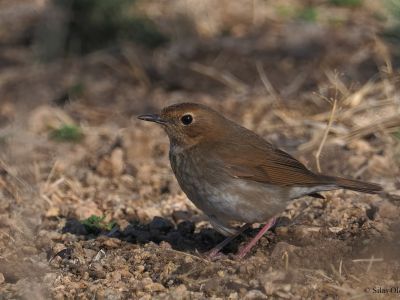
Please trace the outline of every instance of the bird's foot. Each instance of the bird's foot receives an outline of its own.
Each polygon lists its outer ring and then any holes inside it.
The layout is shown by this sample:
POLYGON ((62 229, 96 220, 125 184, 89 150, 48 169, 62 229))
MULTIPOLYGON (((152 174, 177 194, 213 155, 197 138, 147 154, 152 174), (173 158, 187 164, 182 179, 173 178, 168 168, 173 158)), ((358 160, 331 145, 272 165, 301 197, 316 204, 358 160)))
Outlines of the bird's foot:
POLYGON ((276 220, 275 218, 271 218, 258 233, 245 247, 241 249, 237 255, 234 257, 239 260, 243 259, 250 250, 255 246, 258 241, 270 228, 274 226, 276 220))
POLYGON ((220 249, 214 248, 209 251, 205 253, 206 258, 207 258, 212 261, 221 259, 222 258, 226 256, 224 254, 220 252, 220 249))

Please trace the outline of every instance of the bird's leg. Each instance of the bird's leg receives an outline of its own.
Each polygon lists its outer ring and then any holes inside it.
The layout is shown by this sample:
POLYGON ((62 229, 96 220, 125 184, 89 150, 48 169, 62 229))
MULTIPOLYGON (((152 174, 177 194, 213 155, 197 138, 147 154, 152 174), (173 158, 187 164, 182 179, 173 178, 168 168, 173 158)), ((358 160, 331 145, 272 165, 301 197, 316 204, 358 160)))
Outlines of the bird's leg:
POLYGON ((242 259, 254 246, 258 241, 270 228, 274 226, 276 220, 275 218, 271 218, 252 240, 242 249, 240 251, 237 255, 236 257, 240 259, 242 259))
POLYGON ((207 253, 207 257, 211 259, 215 258, 222 249, 233 240, 241 234, 252 225, 248 223, 247 223, 240 227, 239 229, 236 233, 231 236, 228 237, 221 242, 213 248, 207 253))

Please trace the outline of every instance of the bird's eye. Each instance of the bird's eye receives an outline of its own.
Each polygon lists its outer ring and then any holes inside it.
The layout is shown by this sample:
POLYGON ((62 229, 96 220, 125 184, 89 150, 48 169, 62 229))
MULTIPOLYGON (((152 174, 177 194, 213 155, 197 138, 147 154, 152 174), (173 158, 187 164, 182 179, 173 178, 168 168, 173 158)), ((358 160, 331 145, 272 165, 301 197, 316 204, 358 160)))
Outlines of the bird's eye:
POLYGON ((183 115, 181 118, 181 122, 185 125, 188 125, 192 123, 193 119, 193 117, 189 114, 185 114, 187 115, 183 115))

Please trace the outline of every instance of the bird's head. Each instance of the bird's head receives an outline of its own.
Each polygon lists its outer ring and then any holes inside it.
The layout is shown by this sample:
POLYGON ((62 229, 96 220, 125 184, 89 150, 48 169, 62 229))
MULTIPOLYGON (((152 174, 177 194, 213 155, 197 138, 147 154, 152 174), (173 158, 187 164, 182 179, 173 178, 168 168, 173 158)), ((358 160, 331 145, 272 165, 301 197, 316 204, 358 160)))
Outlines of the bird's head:
POLYGON ((215 111, 203 105, 194 103, 181 103, 166 107, 158 114, 147 114, 138 116, 139 119, 154 122, 160 124, 165 130, 169 137, 171 144, 183 147, 190 147, 202 142, 211 142, 216 139, 223 137, 226 131, 227 123, 231 123, 231 122, 215 111))

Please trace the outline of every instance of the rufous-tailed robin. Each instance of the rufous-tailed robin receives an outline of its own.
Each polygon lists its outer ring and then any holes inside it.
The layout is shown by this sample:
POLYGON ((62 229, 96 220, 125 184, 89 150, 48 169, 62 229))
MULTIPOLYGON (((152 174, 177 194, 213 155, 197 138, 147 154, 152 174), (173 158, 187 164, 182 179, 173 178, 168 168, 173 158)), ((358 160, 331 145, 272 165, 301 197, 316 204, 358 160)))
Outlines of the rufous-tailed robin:
POLYGON ((213 227, 227 238, 209 252, 209 257, 215 257, 221 249, 241 233, 253 223, 268 222, 249 243, 239 251, 238 257, 243 258, 264 234, 275 222, 275 216, 284 210, 288 203, 294 199, 308 195, 321 197, 317 192, 339 189, 347 189, 359 192, 374 194, 382 190, 381 186, 371 183, 314 173, 308 169, 300 162, 287 153, 275 147, 255 133, 233 122, 207 106, 193 103, 182 103, 169 106, 163 109, 160 114, 149 114, 138 116, 139 119, 160 124, 168 135, 170 142, 169 156, 172 169, 180 186, 190 200, 207 215, 213 227), (236 229, 230 224, 234 221, 244 223, 240 229, 236 229))

